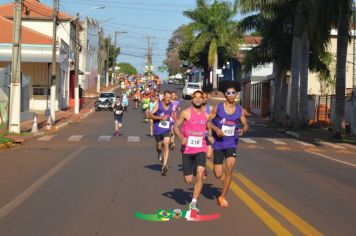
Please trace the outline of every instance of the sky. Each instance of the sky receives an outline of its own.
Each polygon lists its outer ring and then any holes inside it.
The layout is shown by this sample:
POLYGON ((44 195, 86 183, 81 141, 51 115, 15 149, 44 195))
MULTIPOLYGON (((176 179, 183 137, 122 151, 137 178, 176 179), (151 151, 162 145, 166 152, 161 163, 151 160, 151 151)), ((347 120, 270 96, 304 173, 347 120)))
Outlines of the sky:
MULTIPOLYGON (((147 36, 152 37, 153 51, 153 61, 155 72, 159 74, 163 80, 169 77, 167 73, 160 74, 156 69, 162 64, 166 57, 165 55, 169 40, 174 30, 183 24, 189 23, 189 19, 183 15, 183 11, 195 8, 195 0, 181 0, 177 1, 169 0, 59 0, 59 4, 60 10, 68 13, 74 16, 96 6, 102 5, 106 8, 92 10, 80 16, 82 20, 86 15, 99 21, 110 20, 103 23, 104 31, 106 36, 110 34, 113 39, 114 31, 124 31, 128 32, 119 36, 116 44, 121 47, 121 54, 117 57, 117 62, 127 62, 136 67, 139 72, 142 72, 145 65, 145 59, 147 51, 147 36)), ((40 2, 53 6, 53 0, 40 0, 40 2)), ((0 0, 0 4, 8 3, 11 0, 0 0)))

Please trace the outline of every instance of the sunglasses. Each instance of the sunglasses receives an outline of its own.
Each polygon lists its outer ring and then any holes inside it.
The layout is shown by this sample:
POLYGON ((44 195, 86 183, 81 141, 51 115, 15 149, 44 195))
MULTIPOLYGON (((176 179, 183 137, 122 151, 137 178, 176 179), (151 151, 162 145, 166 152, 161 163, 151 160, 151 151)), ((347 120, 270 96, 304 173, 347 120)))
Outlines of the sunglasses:
POLYGON ((231 92, 225 92, 225 95, 228 96, 233 96, 237 95, 237 92, 233 91, 231 92))

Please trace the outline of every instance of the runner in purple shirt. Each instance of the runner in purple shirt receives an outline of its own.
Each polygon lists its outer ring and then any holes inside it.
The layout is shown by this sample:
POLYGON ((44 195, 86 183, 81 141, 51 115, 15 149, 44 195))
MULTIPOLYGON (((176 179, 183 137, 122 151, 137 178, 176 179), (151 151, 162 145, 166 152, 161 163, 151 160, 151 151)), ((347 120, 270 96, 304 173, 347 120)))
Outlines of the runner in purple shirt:
POLYGON ((161 171, 162 176, 165 176, 168 170, 167 164, 169 155, 169 148, 170 138, 172 126, 171 118, 173 110, 173 105, 171 102, 171 97, 172 93, 169 91, 165 91, 163 95, 163 99, 156 104, 150 114, 150 117, 153 121, 153 131, 157 144, 156 148, 158 156, 159 161, 161 161, 162 165, 162 173, 161 171), (161 155, 162 151, 163 147, 163 159, 161 155))
POLYGON ((176 145, 175 144, 175 135, 173 131, 173 126, 178 116, 178 112, 181 110, 180 106, 181 102, 178 98, 176 92, 172 92, 172 99, 171 101, 173 105, 172 120, 172 129, 170 143, 169 147, 171 151, 172 150, 174 149, 176 145))
POLYGON ((235 104, 235 100, 238 94, 237 85, 231 82, 225 84, 222 88, 226 101, 215 106, 211 113, 210 119, 212 119, 210 126, 213 131, 213 136, 215 140, 213 144, 214 156, 213 162, 214 164, 214 173, 217 178, 221 178, 223 171, 223 163, 225 159, 225 166, 226 164, 225 173, 225 177, 223 182, 223 186, 221 194, 218 198, 218 204, 222 207, 228 207, 228 202, 225 197, 230 185, 233 171, 236 160, 236 152, 238 140, 238 137, 248 130, 247 120, 243 110, 239 105, 235 104), (242 124, 242 128, 238 127, 242 124))

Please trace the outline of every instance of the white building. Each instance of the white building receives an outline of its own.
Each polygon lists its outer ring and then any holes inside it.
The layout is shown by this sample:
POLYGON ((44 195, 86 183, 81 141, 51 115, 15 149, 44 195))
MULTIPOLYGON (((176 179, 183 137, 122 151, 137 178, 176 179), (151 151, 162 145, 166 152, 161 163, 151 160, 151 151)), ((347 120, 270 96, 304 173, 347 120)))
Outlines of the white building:
POLYGON ((79 75, 79 84, 83 89, 85 91, 96 91, 97 80, 98 74, 98 65, 99 43, 99 33, 100 27, 98 22, 93 19, 86 17, 81 23, 82 30, 80 34, 80 40, 82 47, 79 60, 79 70, 84 73, 79 75))
MULTIPOLYGON (((76 38, 74 22, 70 22, 74 17, 62 12, 58 13, 59 24, 57 30, 57 40, 64 47, 68 49, 68 54, 63 62, 67 65, 65 69, 63 64, 58 68, 62 69, 57 76, 57 92, 56 97, 58 101, 58 105, 57 109, 66 109, 69 105, 69 98, 74 96, 74 92, 70 91, 70 85, 74 80, 74 70, 73 65, 76 42, 75 43, 76 38)), ((23 2, 22 21, 22 26, 26 27, 49 37, 52 37, 53 33, 53 9, 50 7, 36 0, 27 0, 23 2)), ((10 20, 13 20, 14 3, 8 3, 0 6, 0 15, 10 20)), ((46 87, 48 83, 34 84, 37 86, 46 87)), ((44 107, 40 106, 41 110, 44 107)))

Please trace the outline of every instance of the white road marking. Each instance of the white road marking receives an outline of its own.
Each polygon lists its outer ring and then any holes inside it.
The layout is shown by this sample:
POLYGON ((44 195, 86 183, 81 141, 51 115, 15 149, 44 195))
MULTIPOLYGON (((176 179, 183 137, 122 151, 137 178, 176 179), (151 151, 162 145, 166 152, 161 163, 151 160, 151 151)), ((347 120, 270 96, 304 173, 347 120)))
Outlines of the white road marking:
POLYGON ((336 149, 347 149, 343 146, 339 145, 328 142, 319 142, 319 143, 324 145, 329 146, 336 149))
POLYGON ((102 135, 104 136, 99 136, 98 141, 111 141, 112 136, 106 136, 102 135))
POLYGON ((281 145, 286 145, 286 143, 277 139, 265 139, 268 141, 274 143, 272 144, 281 145))
POLYGON ((258 143, 256 141, 250 138, 240 138, 238 139, 244 142, 245 143, 249 143, 254 144, 258 143))
POLYGON ((140 137, 138 136, 128 136, 128 142, 140 142, 140 137))
POLYGON ((14 199, 8 203, 0 209, 0 220, 21 204, 30 197, 42 186, 53 176, 63 168, 70 162, 80 153, 85 149, 86 149, 86 146, 81 146, 81 147, 71 154, 65 159, 59 163, 45 174, 41 177, 28 188, 14 199))
POLYGON ((356 164, 354 164, 343 161, 336 159, 333 158, 326 155, 314 152, 310 152, 308 153, 312 153, 319 156, 333 161, 344 164, 349 166, 356 167, 356 164))
POLYGON ((39 141, 49 141, 55 137, 57 135, 46 135, 44 136, 43 136, 37 139, 39 141))
POLYGON ((304 146, 311 147, 315 147, 315 145, 313 144, 301 141, 294 141, 304 146))
POLYGON ((67 141, 74 142, 78 142, 82 139, 83 135, 73 135, 67 139, 69 140, 67 141))

